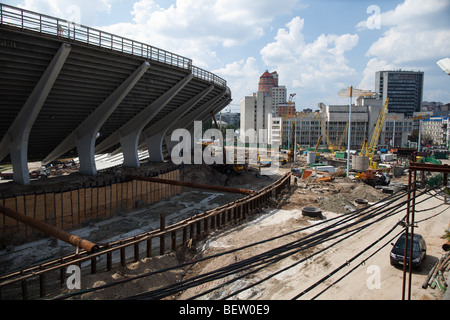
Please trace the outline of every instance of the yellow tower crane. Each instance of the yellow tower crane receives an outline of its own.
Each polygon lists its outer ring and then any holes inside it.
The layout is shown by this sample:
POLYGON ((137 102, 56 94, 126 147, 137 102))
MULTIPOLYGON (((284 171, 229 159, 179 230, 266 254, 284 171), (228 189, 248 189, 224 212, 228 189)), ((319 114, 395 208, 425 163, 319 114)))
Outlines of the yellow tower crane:
POLYGON ((369 166, 373 168, 373 162, 372 164, 373 157, 377 148, 378 142, 387 113, 389 98, 387 98, 385 102, 377 120, 370 144, 363 150, 364 154, 361 155, 366 156, 368 156, 370 162, 369 166))
POLYGON ((337 148, 328 136, 326 128, 324 123, 323 123, 319 114, 319 112, 314 112, 314 114, 317 118, 319 122, 321 129, 323 137, 324 136, 329 148, 333 153, 337 148))

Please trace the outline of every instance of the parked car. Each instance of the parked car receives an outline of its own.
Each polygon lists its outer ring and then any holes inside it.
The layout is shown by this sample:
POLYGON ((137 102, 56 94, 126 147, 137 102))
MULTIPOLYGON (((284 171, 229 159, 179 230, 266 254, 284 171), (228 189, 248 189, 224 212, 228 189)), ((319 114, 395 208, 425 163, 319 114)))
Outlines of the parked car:
MULTIPOLYGON (((426 243, 423 237, 419 234, 414 234, 413 240, 412 261, 412 267, 421 271, 422 263, 426 256, 426 243)), ((391 265, 403 265, 404 261, 405 239, 405 234, 403 234, 397 239, 396 244, 392 243, 393 247, 390 254, 390 261, 391 265)), ((408 235, 407 246, 407 264, 409 263, 410 245, 410 235, 408 235)))

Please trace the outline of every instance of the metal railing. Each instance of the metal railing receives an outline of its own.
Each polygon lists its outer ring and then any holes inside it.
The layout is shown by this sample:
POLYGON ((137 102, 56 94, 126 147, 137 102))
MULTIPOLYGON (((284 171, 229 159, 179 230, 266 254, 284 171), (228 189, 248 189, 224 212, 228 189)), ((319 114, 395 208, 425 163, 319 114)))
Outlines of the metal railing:
POLYGON ((0 3, 0 25, 18 28, 24 30, 36 32, 42 35, 51 36, 71 42, 80 42, 88 45, 135 56, 159 62, 190 71, 196 77, 226 88, 226 81, 214 74, 205 70, 192 66, 192 59, 133 40, 65 20, 0 3))
POLYGON ((34 299, 45 297, 51 290, 54 294, 55 285, 52 290, 45 289, 55 282, 62 288, 66 282, 67 277, 66 270, 70 265, 78 265, 87 270, 92 274, 102 271, 109 270, 118 265, 124 266, 129 263, 137 262, 144 257, 151 257, 165 254, 187 246, 193 241, 200 240, 215 230, 219 230, 230 224, 235 224, 246 219, 255 213, 260 212, 269 201, 278 199, 285 189, 291 186, 292 173, 289 172, 270 185, 245 197, 232 202, 196 215, 168 226, 165 225, 165 220, 162 216, 160 228, 129 238, 111 242, 101 246, 99 251, 91 254, 82 249, 75 254, 64 257, 47 261, 24 269, 6 274, 0 275, 0 299, 11 299, 10 295, 6 291, 13 292, 17 295, 22 295, 23 299, 34 299), (34 288, 33 292, 29 291, 30 287, 34 288))

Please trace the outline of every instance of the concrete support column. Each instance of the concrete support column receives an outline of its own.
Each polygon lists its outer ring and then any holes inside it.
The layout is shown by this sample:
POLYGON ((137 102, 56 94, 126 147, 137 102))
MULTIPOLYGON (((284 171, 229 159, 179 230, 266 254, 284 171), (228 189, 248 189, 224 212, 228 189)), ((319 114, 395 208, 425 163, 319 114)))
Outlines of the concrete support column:
POLYGON ((52 161, 72 148, 76 146, 80 164, 79 173, 87 175, 97 175, 95 160, 95 144, 100 128, 108 118, 120 104, 150 67, 149 62, 144 62, 92 112, 79 126, 44 159, 45 164, 52 161))
MULTIPOLYGON (((166 131, 167 131, 169 126, 176 122, 197 105, 208 93, 212 91, 214 87, 211 86, 206 89, 182 105, 146 130, 142 135, 145 139, 145 140, 149 154, 149 161, 154 162, 164 162, 162 147, 166 131)), ((166 146, 171 149, 169 145, 166 146)))
POLYGON ((44 73, 35 87, 4 137, 0 143, 0 160, 4 158, 9 153, 11 157, 13 168, 13 178, 14 182, 24 185, 30 184, 30 180, 28 168, 28 143, 29 137, 32 127, 56 80, 71 50, 70 44, 62 44, 44 73))
POLYGON ((144 62, 135 72, 114 91, 96 111, 98 111, 95 117, 91 118, 91 123, 86 125, 78 130, 77 135, 82 137, 81 138, 77 137, 76 145, 80 162, 80 166, 79 173, 87 175, 96 175, 97 171, 95 163, 95 142, 100 128, 107 119, 119 105, 145 73, 151 65, 147 62, 144 62))
POLYGON ((173 141, 171 140, 171 136, 166 135, 164 138, 165 144, 166 142, 167 149, 169 154, 171 154, 172 150, 178 143, 179 142, 173 141))
POLYGON ((138 144, 138 135, 137 133, 134 133, 127 135, 120 138, 120 142, 122 149, 122 151, 124 156, 123 167, 139 168, 140 164, 138 156, 137 148, 138 144))
POLYGON ((163 162, 164 160, 162 149, 163 140, 165 131, 161 131, 163 132, 159 132, 152 136, 146 139, 146 142, 148 147, 149 157, 149 161, 154 162, 163 162))
POLYGON ((90 175, 96 175, 97 173, 96 165, 95 160, 95 139, 88 135, 84 136, 76 140, 76 146, 80 164, 79 169, 79 174, 90 175))
POLYGON ((159 98, 136 116, 124 125, 119 131, 121 147, 123 152, 124 160, 123 165, 126 167, 139 168, 140 166, 138 155, 138 145, 140 136, 142 131, 147 124, 192 80, 193 76, 194 75, 190 74, 165 93, 159 98))

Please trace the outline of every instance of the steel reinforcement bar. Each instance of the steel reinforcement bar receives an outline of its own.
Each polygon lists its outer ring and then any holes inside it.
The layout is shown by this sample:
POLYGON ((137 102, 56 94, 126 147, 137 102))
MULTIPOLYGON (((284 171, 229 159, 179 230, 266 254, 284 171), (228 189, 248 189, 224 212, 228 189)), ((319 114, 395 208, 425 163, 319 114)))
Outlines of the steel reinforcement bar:
POLYGON ((107 272, 116 266, 139 261, 143 257, 151 257, 175 251, 180 248, 191 246, 193 241, 200 240, 207 236, 213 230, 223 228, 227 225, 236 223, 245 219, 249 216, 262 210, 263 206, 272 199, 276 201, 286 187, 290 186, 292 173, 289 172, 272 184, 243 198, 197 215, 169 226, 165 226, 165 216, 161 215, 161 228, 122 240, 105 244, 99 244, 98 250, 91 253, 85 250, 81 250, 75 254, 70 255, 21 270, 0 276, 0 299, 10 299, 11 291, 15 292, 14 296, 16 299, 18 290, 24 300, 37 297, 44 298, 47 294, 48 287, 54 287, 64 288, 67 276, 66 271, 69 266, 75 265, 81 267, 85 271, 90 269, 91 274, 96 274, 100 268, 107 272), (159 245, 159 251, 156 245, 154 247, 153 242, 159 245), (30 287, 37 291, 31 293, 30 287))

